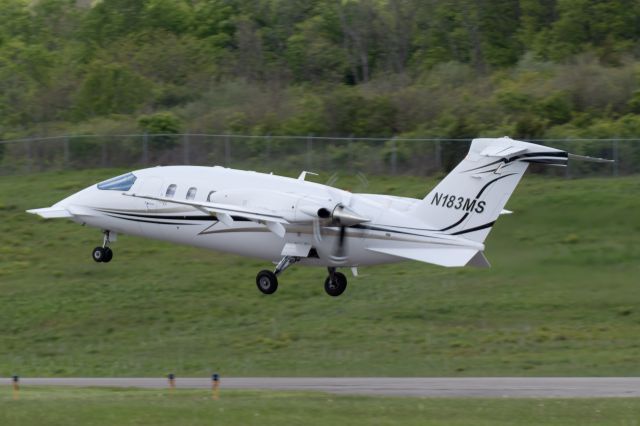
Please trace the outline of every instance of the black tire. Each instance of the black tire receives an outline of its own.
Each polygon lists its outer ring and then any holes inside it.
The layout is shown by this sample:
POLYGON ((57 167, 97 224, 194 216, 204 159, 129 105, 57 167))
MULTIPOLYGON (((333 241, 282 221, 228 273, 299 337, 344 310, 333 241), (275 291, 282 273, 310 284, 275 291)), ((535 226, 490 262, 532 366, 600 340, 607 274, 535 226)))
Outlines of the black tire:
POLYGON ((259 290, 264 294, 273 294, 277 290, 278 286, 278 281, 276 275, 272 272, 268 270, 261 270, 257 275, 256 280, 256 284, 259 290))
POLYGON ((105 257, 105 251, 103 247, 97 247, 95 248, 94 248, 92 253, 92 257, 95 262, 103 262, 105 257))
POLYGON ((104 251, 104 256, 102 262, 107 263, 111 261, 113 257, 113 250, 108 247, 107 247, 103 249, 104 251))
POLYGON ((332 277, 328 276, 325 281, 325 290, 327 294, 333 297, 340 296, 346 290, 347 284, 347 279, 345 275, 339 272, 336 272, 333 274, 334 278, 333 282, 331 282, 331 278, 332 277))

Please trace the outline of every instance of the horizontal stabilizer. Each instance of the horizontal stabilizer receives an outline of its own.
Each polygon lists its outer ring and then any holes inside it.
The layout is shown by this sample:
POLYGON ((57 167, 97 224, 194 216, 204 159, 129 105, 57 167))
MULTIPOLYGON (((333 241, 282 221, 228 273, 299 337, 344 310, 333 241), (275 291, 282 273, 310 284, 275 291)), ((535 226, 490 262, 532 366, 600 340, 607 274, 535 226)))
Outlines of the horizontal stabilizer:
POLYGON ((429 247, 427 248, 368 248, 369 251, 380 253, 442 266, 447 267, 459 267, 466 266, 475 257, 477 253, 482 253, 476 249, 464 247, 429 247))
POLYGON ((528 150, 527 148, 522 146, 504 145, 497 144, 499 145, 490 145, 483 150, 480 155, 492 157, 507 157, 522 153, 528 150))
POLYGON ((47 207, 49 208, 32 209, 25 211, 32 214, 36 214, 46 219, 57 218, 69 218, 73 216, 67 209, 58 207, 47 207))

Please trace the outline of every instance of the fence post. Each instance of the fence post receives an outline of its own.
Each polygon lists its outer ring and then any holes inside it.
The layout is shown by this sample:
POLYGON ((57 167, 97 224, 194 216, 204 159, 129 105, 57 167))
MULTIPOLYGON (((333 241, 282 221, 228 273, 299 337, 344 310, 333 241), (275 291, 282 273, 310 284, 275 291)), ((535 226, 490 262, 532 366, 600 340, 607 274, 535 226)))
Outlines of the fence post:
POLYGON ((442 170, 442 149, 441 142, 438 138, 435 143, 435 159, 437 172, 441 172, 442 170))
POLYGON ((189 135, 184 133, 183 138, 183 161, 185 165, 189 165, 190 161, 190 148, 189 143, 190 145, 189 135))
POLYGON ((392 175, 396 175, 397 171, 397 144, 396 137, 395 134, 391 140, 391 173, 392 175))
MULTIPOLYGON (((265 164, 269 164, 270 163, 271 153, 271 136, 272 135, 268 134, 266 136, 266 149, 265 154, 266 158, 265 160, 265 164)), ((270 167, 270 165, 267 166, 270 167)))
MULTIPOLYGON (((570 163, 570 159, 568 157, 567 160, 567 164, 565 168, 565 178, 567 179, 571 179, 570 163)), ((566 140, 565 138, 565 144, 564 142, 566 152, 569 152, 570 145, 567 138, 566 140)))
POLYGON ((146 131, 143 135, 142 152, 142 164, 147 165, 149 160, 148 151, 148 134, 146 131))
POLYGON ((225 155, 224 160, 225 167, 230 167, 231 157, 231 152, 230 139, 229 135, 225 135, 224 144, 224 150, 225 148, 224 155, 225 155))
POLYGON ((70 159, 70 158, 69 135, 68 137, 68 135, 64 137, 63 148, 64 157, 63 164, 63 168, 65 169, 69 167, 70 159))
POLYGON ((103 168, 107 166, 107 139, 102 139, 101 142, 101 165, 103 168))
POLYGON ((25 146, 27 157, 26 168, 26 172, 29 173, 32 171, 32 152, 31 141, 29 140, 25 142, 25 146))
POLYGON ((619 175, 619 143, 618 139, 617 139, 613 141, 613 159, 614 161, 612 165, 613 167, 613 176, 616 177, 619 175))
POLYGON ((310 133, 307 137, 307 141, 306 164, 306 169, 309 171, 313 170, 312 169, 312 161, 313 151, 312 153, 313 148, 312 144, 313 144, 312 136, 310 133))
POLYGON ((349 167, 350 173, 354 173, 353 149, 352 144, 353 134, 350 134, 347 141, 348 147, 347 146, 348 152, 348 157, 349 167))

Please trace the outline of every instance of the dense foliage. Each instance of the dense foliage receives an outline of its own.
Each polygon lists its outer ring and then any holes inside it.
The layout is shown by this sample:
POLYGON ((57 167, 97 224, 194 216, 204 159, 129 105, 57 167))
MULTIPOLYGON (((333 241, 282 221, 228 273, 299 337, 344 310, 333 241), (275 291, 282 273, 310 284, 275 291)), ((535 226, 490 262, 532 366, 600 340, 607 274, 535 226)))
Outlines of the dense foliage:
POLYGON ((640 135, 640 4, 637 0, 101 0, 1 0, 0 13, 0 137, 9 138, 28 134, 95 133, 144 130, 159 119, 180 130, 261 134, 294 134, 383 136, 394 134, 448 137, 509 134, 517 137, 566 136, 636 136, 640 135))

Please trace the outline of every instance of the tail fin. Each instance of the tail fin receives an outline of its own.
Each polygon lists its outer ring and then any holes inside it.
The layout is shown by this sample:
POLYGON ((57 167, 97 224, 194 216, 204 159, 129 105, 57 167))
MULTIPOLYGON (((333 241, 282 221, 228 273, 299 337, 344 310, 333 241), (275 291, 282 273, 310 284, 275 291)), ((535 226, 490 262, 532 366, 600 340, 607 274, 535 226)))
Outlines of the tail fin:
POLYGON ((473 140, 466 158, 431 191, 424 199, 413 208, 412 214, 429 224, 434 230, 453 235, 459 235, 474 241, 483 242, 530 163, 542 163, 563 166, 567 166, 568 152, 531 143, 518 141, 505 137, 503 138, 485 138, 473 140))

